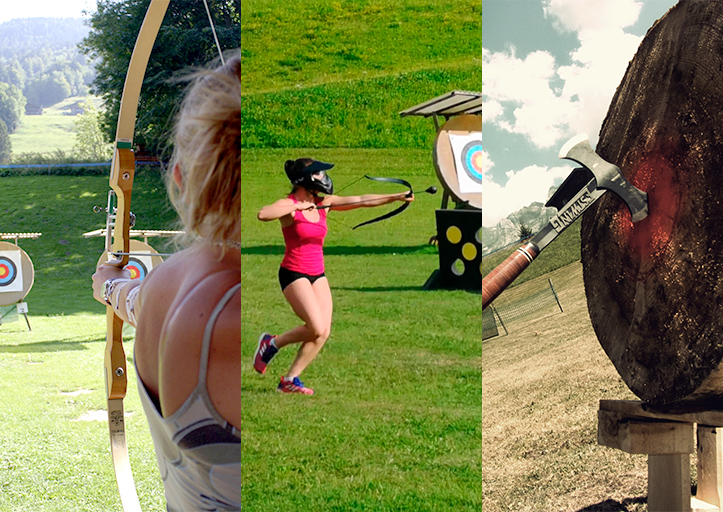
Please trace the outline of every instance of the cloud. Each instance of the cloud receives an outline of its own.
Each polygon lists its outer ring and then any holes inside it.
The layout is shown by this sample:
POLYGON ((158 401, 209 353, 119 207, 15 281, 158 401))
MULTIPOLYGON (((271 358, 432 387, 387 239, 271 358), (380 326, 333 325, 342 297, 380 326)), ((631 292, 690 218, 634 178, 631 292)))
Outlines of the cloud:
POLYGON ((569 100, 559 95, 553 88, 554 81, 558 78, 554 58, 549 52, 539 51, 531 53, 524 58, 518 58, 513 49, 509 53, 493 52, 483 49, 483 122, 492 122, 507 132, 525 135, 537 148, 546 148, 551 146, 566 133, 568 104, 569 100))
POLYGON ((554 26, 559 30, 581 33, 588 31, 604 31, 614 28, 624 28, 633 25, 639 17, 642 6, 641 0, 597 0, 593 2, 582 2, 578 0, 543 0, 543 11, 546 17, 552 17, 554 26))
POLYGON ((495 226, 499 221, 515 211, 534 202, 547 202, 547 191, 559 180, 567 176, 571 171, 571 167, 563 166, 550 168, 535 165, 531 165, 518 171, 508 171, 506 174, 508 182, 503 186, 493 182, 488 173, 483 175, 483 226, 488 227, 495 226))
MULTIPOLYGON (((569 53, 569 63, 562 64, 548 51, 535 51, 520 57, 513 46, 506 52, 493 52, 483 48, 483 126, 493 126, 505 132, 522 135, 530 142, 532 151, 557 147, 574 135, 585 132, 593 145, 597 142, 599 131, 613 95, 642 38, 624 31, 637 21, 642 5, 639 0, 599 0, 595 1, 565 0, 542 0, 545 16, 559 31, 574 32, 580 44, 569 53)), ((569 174, 571 167, 548 168, 532 165, 519 170, 511 170, 502 175, 503 169, 495 168, 496 181, 487 173, 483 179, 483 226, 492 226, 511 213, 535 201, 543 202, 548 198, 539 196, 549 190, 556 180, 569 174)), ((488 158, 491 164, 495 152, 506 148, 490 148, 488 158)))
POLYGON ((536 148, 543 149, 556 145, 562 140, 578 133, 587 133, 594 144, 596 140, 599 129, 615 90, 642 38, 624 32, 623 28, 632 25, 640 15, 641 3, 635 0, 601 0, 594 2, 581 2, 577 0, 544 0, 543 5, 545 14, 559 30, 576 32, 580 45, 570 53, 572 64, 564 66, 557 64, 553 55, 545 51, 536 51, 519 58, 514 48, 506 52, 492 52, 483 48, 483 89, 484 103, 483 122, 492 123, 504 131, 525 136, 536 148))

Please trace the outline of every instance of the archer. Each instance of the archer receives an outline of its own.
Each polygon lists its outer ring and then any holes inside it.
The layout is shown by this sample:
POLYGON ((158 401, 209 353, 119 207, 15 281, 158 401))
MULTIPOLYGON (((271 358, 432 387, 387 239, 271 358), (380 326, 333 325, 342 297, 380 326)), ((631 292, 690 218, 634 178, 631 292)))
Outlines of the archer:
POLYGON ((285 161, 285 172, 294 187, 288 196, 262 208, 258 214, 259 221, 279 220, 284 238, 286 249, 278 274, 282 293, 303 324, 277 336, 264 332, 260 337, 253 361, 255 371, 264 374, 269 363, 279 350, 288 345, 298 343, 302 344, 288 371, 280 380, 276 391, 287 393, 313 394, 313 390, 305 386, 299 377, 304 370, 315 358, 330 335, 332 316, 332 298, 323 260, 323 244, 327 231, 326 215, 330 209, 343 211, 364 207, 375 207, 398 201, 409 203, 415 199, 411 191, 392 194, 373 194, 341 197, 333 195, 333 181, 326 172, 334 165, 307 158, 285 161))

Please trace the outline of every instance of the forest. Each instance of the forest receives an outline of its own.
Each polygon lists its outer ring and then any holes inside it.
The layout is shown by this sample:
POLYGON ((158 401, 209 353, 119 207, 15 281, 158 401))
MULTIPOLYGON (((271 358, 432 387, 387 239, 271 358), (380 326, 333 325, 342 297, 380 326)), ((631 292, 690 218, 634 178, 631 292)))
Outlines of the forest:
POLYGON ((81 18, 21 18, 0 24, 0 163, 5 163, 10 159, 9 135, 17 129, 25 112, 36 113, 71 96, 81 96, 87 94, 91 83, 95 77, 94 65, 78 48, 78 44, 90 31, 81 18))

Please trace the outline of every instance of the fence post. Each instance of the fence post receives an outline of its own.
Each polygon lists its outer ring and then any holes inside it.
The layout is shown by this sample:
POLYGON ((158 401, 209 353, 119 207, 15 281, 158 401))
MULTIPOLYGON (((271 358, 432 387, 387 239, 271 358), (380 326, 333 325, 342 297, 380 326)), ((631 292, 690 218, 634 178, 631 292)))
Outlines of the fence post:
POLYGON ((508 335, 508 331, 501 318, 501 317, 494 306, 495 305, 490 304, 490 306, 494 314, 498 316, 497 317, 499 320, 501 325, 505 331, 505 335, 508 335))
POLYGON ((560 309, 561 313, 564 312, 560 302, 553 285, 551 279, 548 278, 549 285, 552 292, 555 298, 560 309))

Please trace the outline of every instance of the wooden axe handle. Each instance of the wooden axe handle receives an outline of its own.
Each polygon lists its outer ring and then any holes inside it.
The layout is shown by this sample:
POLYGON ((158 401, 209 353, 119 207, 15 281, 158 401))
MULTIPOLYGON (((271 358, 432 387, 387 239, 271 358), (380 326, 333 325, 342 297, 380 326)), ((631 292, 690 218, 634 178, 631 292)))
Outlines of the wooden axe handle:
POLYGON ((483 310, 515 280, 529 265, 538 255, 540 251, 534 243, 530 242, 518 249, 486 276, 484 278, 482 284, 482 288, 483 310))

